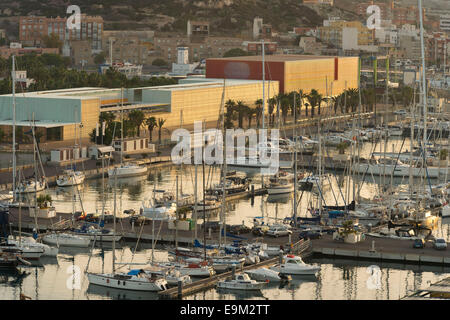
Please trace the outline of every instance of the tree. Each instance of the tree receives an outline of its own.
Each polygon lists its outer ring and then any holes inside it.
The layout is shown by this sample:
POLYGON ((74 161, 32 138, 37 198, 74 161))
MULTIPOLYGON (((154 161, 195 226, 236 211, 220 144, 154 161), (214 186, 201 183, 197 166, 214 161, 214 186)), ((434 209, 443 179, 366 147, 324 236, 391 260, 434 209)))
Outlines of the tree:
POLYGON ((288 96, 287 95, 283 95, 280 100, 280 106, 282 114, 283 120, 284 125, 286 123, 286 119, 289 111, 290 105, 290 101, 288 96))
POLYGON ((105 52, 102 51, 101 53, 95 55, 94 59, 94 63, 97 64, 101 64, 105 62, 105 58, 106 58, 105 52))
POLYGON ((166 119, 158 118, 158 126, 159 130, 158 132, 159 140, 159 144, 161 144, 161 138, 162 128, 164 124, 166 121, 166 119))
POLYGON ((239 48, 234 48, 225 52, 223 55, 224 59, 226 57, 234 57, 245 56, 249 56, 250 54, 246 51, 243 50, 239 48))
POLYGON ((314 108, 319 106, 318 113, 320 116, 320 106, 322 101, 324 101, 323 97, 316 89, 312 89, 310 93, 307 95, 307 99, 311 108, 311 118, 315 117, 314 116, 314 108))
POLYGON ((236 104, 233 100, 229 99, 225 104, 226 111, 225 114, 225 127, 226 129, 230 129, 234 127, 234 125, 233 121, 236 120, 236 113, 235 115, 236 104))
POLYGON ((256 112, 256 110, 248 106, 246 106, 244 110, 245 110, 245 113, 248 119, 248 128, 251 128, 251 125, 252 119, 256 112))
POLYGON ((59 38, 57 34, 53 33, 50 36, 46 35, 43 36, 42 39, 43 42, 45 47, 48 48, 58 48, 60 51, 62 47, 62 42, 59 38))
POLYGON ((238 116, 238 126, 239 128, 243 128, 243 119, 246 113, 247 104, 246 106, 243 101, 239 100, 236 105, 235 109, 237 110, 238 116))
POLYGON ((152 65, 155 66, 161 67, 168 66, 168 62, 160 58, 158 58, 152 61, 152 65))
POLYGON ((135 110, 137 109, 133 110, 129 113, 128 117, 130 121, 136 129, 138 138, 140 135, 140 128, 142 125, 145 119, 145 115, 144 114, 141 110, 135 110))
POLYGON ((145 124, 146 124, 150 134, 150 141, 152 141, 152 132, 157 125, 157 122, 155 117, 150 117, 145 120, 145 124))
POLYGON ((268 99, 268 105, 269 121, 272 126, 273 124, 273 119, 274 115, 273 114, 275 106, 277 102, 276 98, 275 97, 268 99))

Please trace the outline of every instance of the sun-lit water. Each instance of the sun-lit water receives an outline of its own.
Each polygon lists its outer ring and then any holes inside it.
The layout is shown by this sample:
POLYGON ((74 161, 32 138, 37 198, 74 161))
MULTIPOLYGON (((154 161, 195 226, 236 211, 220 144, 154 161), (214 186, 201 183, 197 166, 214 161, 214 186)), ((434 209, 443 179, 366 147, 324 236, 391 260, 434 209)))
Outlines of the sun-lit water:
MULTIPOLYGON (((450 275, 450 269, 439 267, 392 264, 357 261, 315 259, 308 262, 321 264, 322 269, 317 279, 313 278, 294 278, 290 284, 282 288, 272 285, 255 295, 218 291, 213 289, 185 298, 198 300, 205 299, 398 299, 415 290, 426 287, 435 282, 450 275), (377 290, 368 286, 370 275, 368 267, 377 264, 381 271, 377 290)), ((89 251, 80 249, 63 249, 56 259, 42 259, 38 266, 22 268, 28 274, 18 278, 14 275, 0 273, 0 299, 18 299, 20 292, 34 299, 157 299, 157 294, 150 293, 127 292, 95 286, 90 286, 84 274, 89 258, 89 251)), ((150 169, 149 175, 135 178, 118 179, 117 198, 118 213, 130 208, 139 211, 143 201, 152 198, 154 188, 175 192, 177 175, 180 190, 184 193, 194 193, 195 166, 186 166, 181 170, 174 166, 150 169)), ((292 216, 293 208, 293 196, 275 198, 266 196, 229 202, 226 223, 252 225, 253 216, 262 216, 273 218, 282 218, 292 216)), ((353 182, 340 172, 330 175, 331 187, 323 190, 323 204, 334 205, 353 199, 353 182)), ((83 207, 89 213, 102 211, 102 195, 103 185, 101 179, 87 180, 80 190, 83 207)), ((73 202, 73 190, 69 188, 52 188, 48 192, 52 197, 57 211, 70 213, 82 209, 79 201, 73 202)), ((147 262, 151 256, 151 249, 143 249, 132 255, 135 243, 116 250, 116 257, 119 262, 147 262)), ((91 257, 88 270, 94 272, 111 271, 111 250, 107 249, 102 253, 101 249, 95 248, 91 257)), ((371 198, 379 193, 379 183, 390 183, 389 178, 384 178, 368 176, 361 189, 361 198, 371 198)), ((317 205, 318 198, 313 193, 300 191, 299 215, 308 215, 307 209, 317 205)), ((112 212, 114 207, 114 182, 106 178, 104 182, 105 194, 105 210, 112 212)), ((450 242, 450 221, 440 220, 434 235, 445 238, 450 242)), ((206 180, 208 186, 219 182, 220 171, 206 166, 206 180)), ((397 139, 388 142, 387 152, 393 149, 398 151, 403 142, 402 152, 409 148, 408 140, 397 139)), ((202 195, 202 167, 199 165, 197 179, 199 200, 202 195)), ((408 177, 393 179, 393 184, 408 189, 408 177)), ((360 153, 367 158, 374 147, 367 142, 360 153)), ((154 256, 158 261, 167 260, 167 253, 159 249, 154 256)), ((256 189, 261 183, 261 176, 258 173, 251 175, 256 189)), ((219 215, 213 215, 208 219, 218 221, 219 215)), ((124 271, 128 270, 128 266, 119 265, 124 271)), ((384 150, 382 142, 376 149, 384 150)))

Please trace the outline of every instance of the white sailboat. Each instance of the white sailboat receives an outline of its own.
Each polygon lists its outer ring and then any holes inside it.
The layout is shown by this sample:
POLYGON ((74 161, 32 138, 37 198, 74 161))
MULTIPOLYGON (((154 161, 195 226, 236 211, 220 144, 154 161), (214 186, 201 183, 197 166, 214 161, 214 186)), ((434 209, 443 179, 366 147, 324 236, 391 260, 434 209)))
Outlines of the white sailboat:
POLYGON ((65 170, 62 176, 58 177, 56 181, 56 182, 59 187, 63 187, 79 185, 83 183, 85 179, 85 175, 83 172, 79 171, 75 171, 71 169, 69 170, 65 170))
POLYGON ((121 165, 114 168, 108 170, 108 176, 111 177, 118 177, 118 178, 138 176, 146 174, 148 170, 147 167, 134 164, 123 164, 123 151, 124 147, 123 126, 123 88, 121 91, 121 102, 122 106, 121 115, 121 147, 120 151, 121 159, 121 165))
POLYGON ((43 236, 42 241, 47 244, 59 247, 61 246, 68 247, 81 247, 86 248, 88 247, 90 243, 90 239, 86 237, 81 237, 77 235, 66 233, 52 233, 43 236))

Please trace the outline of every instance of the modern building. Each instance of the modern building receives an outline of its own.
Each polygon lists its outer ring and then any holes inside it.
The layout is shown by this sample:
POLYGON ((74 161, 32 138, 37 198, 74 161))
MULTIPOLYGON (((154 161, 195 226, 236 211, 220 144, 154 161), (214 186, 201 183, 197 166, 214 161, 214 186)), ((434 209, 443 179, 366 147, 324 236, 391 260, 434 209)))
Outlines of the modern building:
MULTIPOLYGON (((227 80, 224 88, 224 81, 220 79, 208 79, 195 77, 180 80, 181 84, 164 86, 135 88, 119 89, 91 88, 82 88, 24 93, 16 96, 16 126, 30 128, 34 117, 35 125, 42 134, 41 141, 66 141, 71 144, 76 139, 87 139, 92 132, 96 129, 100 113, 105 112, 117 113, 117 120, 121 111, 125 113, 136 109, 141 110, 148 116, 166 119, 165 127, 179 127, 180 123, 189 127, 196 121, 216 122, 218 120, 223 90, 225 90, 225 99, 240 100, 252 106, 255 101, 262 98, 262 81, 246 80, 227 80)), ((12 107, 13 99, 11 94, 0 96, 0 126, 6 134, 11 132, 12 122, 12 107)), ((270 91, 270 96, 278 95, 278 81, 266 82, 266 92, 270 91)))
POLYGON ((450 15, 444 15, 440 17, 440 27, 441 31, 450 31, 450 15))
MULTIPOLYGON (((323 94, 331 94, 331 87, 333 94, 339 94, 346 88, 356 88, 358 84, 358 57, 343 57, 321 56, 297 55, 268 55, 265 60, 265 80, 279 81, 279 88, 280 92, 289 92, 295 90, 302 90, 307 93, 312 89, 316 89, 323 94)), ((250 79, 257 80, 262 79, 262 56, 244 56, 246 57, 220 58, 207 59, 206 64, 206 78, 212 78, 239 79, 250 79)))

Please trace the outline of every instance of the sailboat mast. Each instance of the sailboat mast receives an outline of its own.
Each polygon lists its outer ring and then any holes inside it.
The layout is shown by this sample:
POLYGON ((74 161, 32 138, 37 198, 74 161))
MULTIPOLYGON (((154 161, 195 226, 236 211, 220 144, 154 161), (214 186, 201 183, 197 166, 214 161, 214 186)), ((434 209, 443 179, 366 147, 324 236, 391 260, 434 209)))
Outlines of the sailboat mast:
POLYGON ((16 131, 16 108, 15 87, 16 82, 15 61, 15 57, 13 54, 12 59, 12 83, 13 105, 13 123, 12 134, 13 144, 12 148, 13 154, 13 202, 17 201, 16 200, 16 131))
MULTIPOLYGON (((115 172, 114 177, 114 208, 113 227, 113 234, 112 253, 112 272, 114 275, 115 271, 115 246, 116 226, 116 215, 117 207, 116 203, 117 187, 117 172, 115 172)), ((115 169, 116 171, 118 170, 116 169, 115 169)))
POLYGON ((225 125, 224 99, 225 97, 225 78, 224 81, 224 85, 221 104, 221 114, 222 136, 223 142, 222 146, 223 150, 223 155, 222 178, 222 195, 221 218, 221 231, 219 234, 219 243, 221 246, 222 238, 222 229, 224 236, 224 245, 226 245, 226 223, 225 219, 226 199, 226 176, 227 172, 226 149, 225 125))
POLYGON ((123 123, 123 88, 121 88, 121 151, 120 155, 121 161, 121 167, 123 164, 123 158, 124 140, 123 142, 124 137, 123 130, 124 130, 123 123))
POLYGON ((265 127, 265 108, 266 104, 265 93, 265 50, 264 39, 262 39, 262 72, 263 90, 263 94, 262 101, 263 99, 262 118, 262 129, 266 128, 265 127))
POLYGON ((297 141, 296 112, 296 94, 294 91, 294 126, 293 130, 294 140, 294 203, 293 201, 294 209, 294 226, 297 227, 297 175, 297 141))
POLYGON ((206 212, 205 208, 206 202, 205 196, 206 196, 205 174, 205 159, 204 140, 202 143, 202 150, 203 148, 202 157, 202 167, 203 173, 202 177, 203 181, 203 231, 204 253, 204 261, 206 261, 206 212))
POLYGON ((424 181, 426 178, 426 171, 425 169, 427 137, 427 110, 428 112, 427 103, 426 74, 425 54, 424 41, 424 36, 423 17, 422 0, 418 0, 419 11, 420 27, 421 50, 422 70, 422 84, 421 88, 423 108, 423 120, 424 126, 423 131, 423 158, 424 163, 423 167, 424 175, 424 181))

